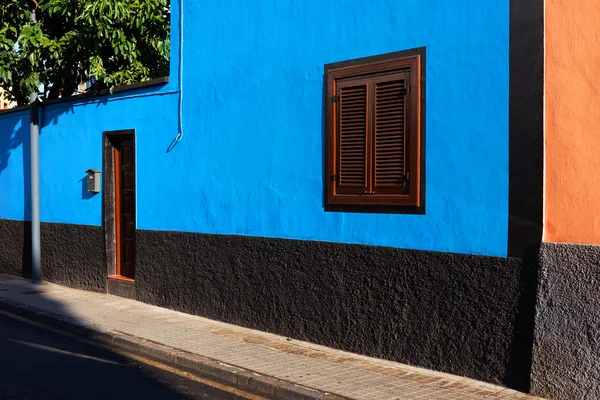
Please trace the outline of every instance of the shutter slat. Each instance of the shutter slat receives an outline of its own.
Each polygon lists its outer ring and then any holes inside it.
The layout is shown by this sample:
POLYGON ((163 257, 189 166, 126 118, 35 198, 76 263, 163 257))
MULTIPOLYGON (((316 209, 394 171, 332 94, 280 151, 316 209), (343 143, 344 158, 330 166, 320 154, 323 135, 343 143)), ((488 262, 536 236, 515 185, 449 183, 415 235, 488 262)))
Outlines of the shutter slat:
POLYGON ((344 90, 346 95, 357 94, 358 92, 358 94, 362 93, 364 88, 361 86, 356 86, 352 87, 345 87, 344 90))
POLYGON ((346 97, 347 95, 346 99, 342 99, 341 102, 344 106, 355 106, 361 103, 361 101, 359 97, 360 93, 352 94, 348 94, 347 92, 346 97), (352 96, 353 97, 348 97, 348 96, 352 96))
POLYGON ((361 119, 365 119, 365 117, 356 117, 356 119, 350 122, 348 122, 340 124, 342 129, 348 129, 353 128, 362 129, 367 126, 364 122, 356 121, 361 119))
POLYGON ((388 98, 380 99, 382 98, 377 98, 379 106, 383 108, 393 108, 397 102, 399 100, 396 98, 388 98))
POLYGON ((364 136, 363 138, 361 134, 358 134, 354 133, 359 131, 353 131, 355 132, 348 134, 348 136, 343 138, 342 140, 342 144, 346 143, 361 142, 361 143, 364 142, 364 136))
POLYGON ((356 116, 365 116, 366 114, 367 113, 360 109, 356 109, 356 111, 352 110, 347 110, 342 120, 348 119, 348 118, 356 116))
POLYGON ((398 124, 398 125, 388 127, 384 129, 382 129, 378 132, 383 136, 388 135, 392 135, 397 136, 397 133, 398 129, 402 127, 402 124, 398 124))
POLYGON ((406 81, 397 75, 392 81, 379 80, 374 85, 375 94, 374 115, 375 119, 374 126, 374 185, 375 189, 385 188, 387 193, 402 193, 405 186, 406 155, 405 151, 406 131, 406 123, 405 119, 406 107, 405 91, 406 81))
POLYGON ((339 134, 338 175, 337 190, 339 194, 363 193, 366 185, 367 139, 367 84, 340 87, 339 92, 339 134))
POLYGON ((380 116, 383 117, 391 115, 398 117, 397 112, 394 107, 391 107, 387 109, 385 108, 380 108, 380 116))
POLYGON ((399 124, 404 122, 404 119, 397 115, 398 110, 394 110, 393 112, 382 113, 377 117, 382 126, 386 121, 390 121, 386 123, 391 123, 391 124, 395 123, 399 124))
POLYGON ((343 142, 342 141, 341 146, 345 147, 350 146, 359 146, 364 149, 364 138, 356 136, 357 137, 352 136, 354 137, 345 138, 343 142))

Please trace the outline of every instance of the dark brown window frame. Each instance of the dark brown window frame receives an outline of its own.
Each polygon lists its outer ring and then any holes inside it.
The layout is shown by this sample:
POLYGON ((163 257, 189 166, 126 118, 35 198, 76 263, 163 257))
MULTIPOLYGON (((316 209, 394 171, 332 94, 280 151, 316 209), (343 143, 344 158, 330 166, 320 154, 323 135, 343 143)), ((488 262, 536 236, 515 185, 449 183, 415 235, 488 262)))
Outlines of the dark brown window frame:
MULTIPOLYGON (((326 140, 325 207, 327 211, 381 212, 423 214, 425 210, 425 47, 409 50, 325 65, 326 113, 326 140), (408 181, 408 194, 380 194, 376 193, 356 194, 337 194, 338 160, 338 106, 337 102, 338 90, 338 82, 349 79, 358 79, 397 73, 407 73, 410 87, 407 95, 409 120, 406 134, 409 148, 407 170, 410 175, 408 181)), ((371 168, 373 164, 366 160, 367 168, 371 168)), ((372 119, 367 119, 367 125, 373 124, 372 119)), ((367 132, 368 141, 372 139, 367 132)), ((369 147, 368 154, 373 149, 369 147)))

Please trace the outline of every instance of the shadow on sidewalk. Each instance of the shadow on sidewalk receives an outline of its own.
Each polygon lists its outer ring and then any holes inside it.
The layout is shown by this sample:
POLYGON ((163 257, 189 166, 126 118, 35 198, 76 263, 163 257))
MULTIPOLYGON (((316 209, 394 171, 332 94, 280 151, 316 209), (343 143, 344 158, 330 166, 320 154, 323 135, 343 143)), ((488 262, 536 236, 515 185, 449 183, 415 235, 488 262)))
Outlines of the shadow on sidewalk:
POLYGON ((44 310, 49 318, 59 316, 72 318, 67 306, 44 296, 44 287, 31 285, 20 278, 0 274, 0 374, 0 398, 5 399, 189 399, 199 398, 222 399, 235 399, 239 397, 162 370, 152 365, 140 364, 116 352, 92 345, 52 331, 43 326, 28 323, 9 314, 17 306, 28 305, 20 314, 27 319, 29 312, 44 310))

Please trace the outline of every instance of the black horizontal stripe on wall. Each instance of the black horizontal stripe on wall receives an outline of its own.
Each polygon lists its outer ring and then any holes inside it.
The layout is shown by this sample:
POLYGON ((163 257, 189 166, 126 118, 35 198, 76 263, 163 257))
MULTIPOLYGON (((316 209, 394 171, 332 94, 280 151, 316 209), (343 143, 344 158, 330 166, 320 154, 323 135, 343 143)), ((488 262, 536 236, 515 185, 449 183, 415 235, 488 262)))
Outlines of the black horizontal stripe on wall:
MULTIPOLYGON (((67 224, 42 223, 40 232, 42 276, 43 280, 75 288, 99 292, 106 292, 106 266, 105 261, 103 231, 102 227, 94 226, 67 224)), ((0 219, 0 273, 5 273, 27 277, 31 277, 31 223, 27 221, 19 221, 0 219)))

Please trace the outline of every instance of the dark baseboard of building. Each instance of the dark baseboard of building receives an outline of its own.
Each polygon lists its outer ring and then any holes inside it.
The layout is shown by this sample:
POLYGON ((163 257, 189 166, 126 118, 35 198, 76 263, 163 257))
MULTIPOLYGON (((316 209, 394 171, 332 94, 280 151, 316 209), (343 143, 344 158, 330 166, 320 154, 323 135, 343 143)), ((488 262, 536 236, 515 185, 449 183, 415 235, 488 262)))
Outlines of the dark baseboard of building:
POLYGON ((31 265, 31 225, 29 222, 0 219, 0 272, 13 275, 30 277, 31 273, 30 269, 31 265))
POLYGON ((138 300, 163 307, 362 354, 401 362, 502 384, 525 391, 529 389, 537 269, 536 262, 528 263, 522 260, 333 243, 226 235, 214 235, 161 231, 137 231, 136 291, 138 300))
POLYGON ((543 243, 540 252, 540 261, 539 284, 533 353, 532 378, 532 393, 557 399, 600 399, 600 246, 550 243, 543 243))
POLYGON ((94 226, 64 224, 42 223, 41 230, 42 272, 42 279, 65 286, 97 292, 106 292, 107 269, 105 259, 103 232, 102 227, 94 226))
MULTIPOLYGON (((71 287, 115 294, 163 307, 349 351, 502 384, 525 391, 529 390, 537 270, 536 261, 529 263, 521 259, 477 256, 335 243, 224 235, 216 235, 160 231, 137 231, 136 285, 108 281, 102 228, 63 224, 42 224, 42 251, 43 279, 71 287)), ((0 220, 0 272, 22 275, 27 262, 27 224, 17 221, 0 220)))
MULTIPOLYGON (((42 279, 51 282, 75 288, 98 292, 106 292, 106 267, 104 251, 103 227, 68 224, 42 223, 40 234, 41 249, 42 279)), ((0 219, 0 272, 27 277, 31 277, 31 223, 27 221, 19 221, 0 219)))

